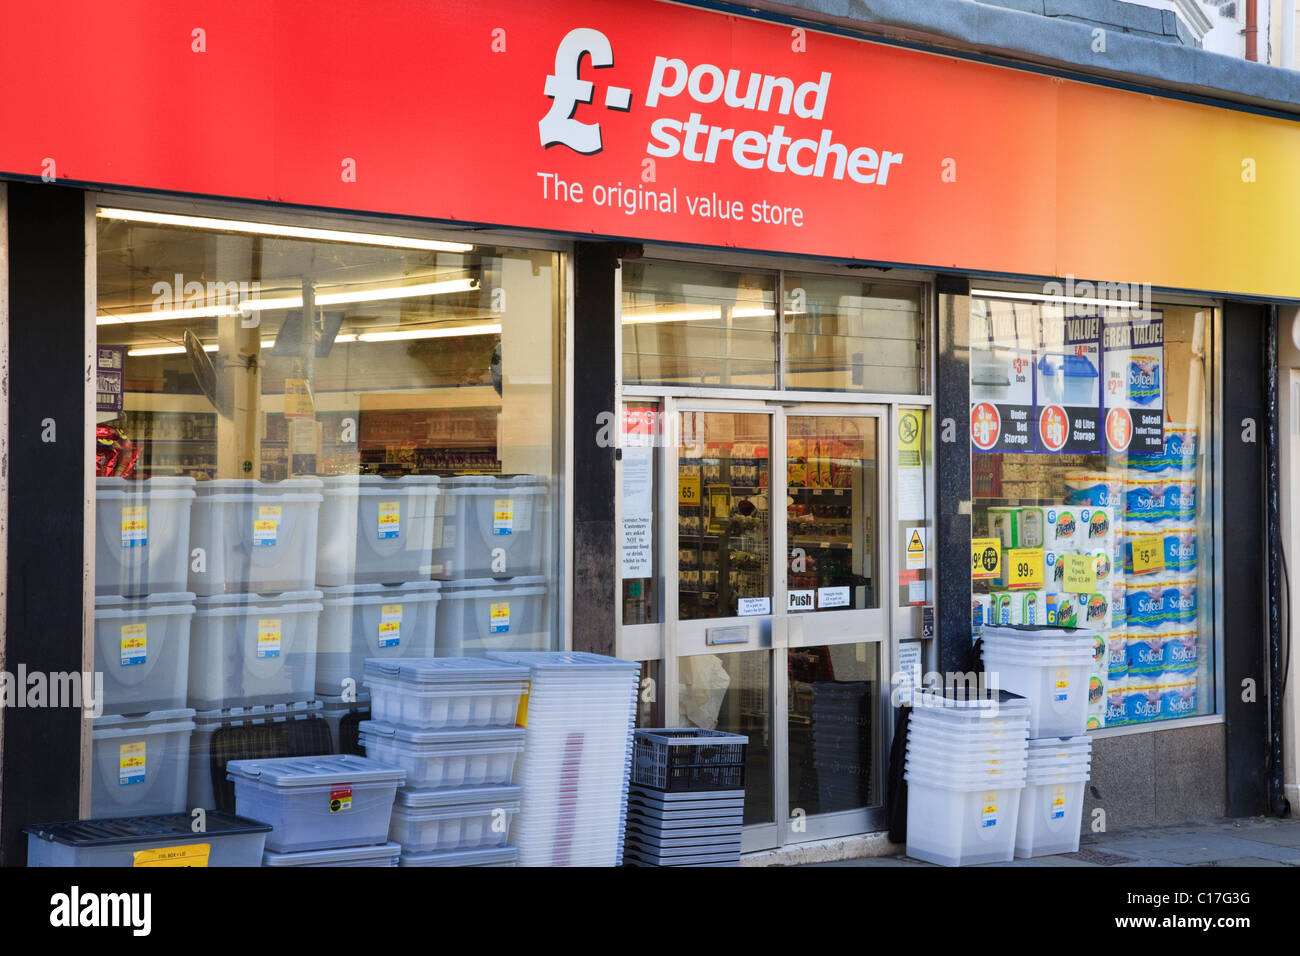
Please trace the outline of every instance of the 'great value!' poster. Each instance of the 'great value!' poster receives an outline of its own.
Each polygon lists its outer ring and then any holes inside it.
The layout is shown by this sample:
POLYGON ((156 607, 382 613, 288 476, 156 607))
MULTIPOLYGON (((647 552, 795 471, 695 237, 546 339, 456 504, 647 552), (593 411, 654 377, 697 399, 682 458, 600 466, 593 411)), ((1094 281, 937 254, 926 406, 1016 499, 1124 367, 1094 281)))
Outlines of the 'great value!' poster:
POLYGON ((1165 376, 1163 357, 1163 312, 1145 312, 1119 313, 1108 315, 1103 331, 1104 365, 1103 401, 1105 408, 1105 433, 1108 450, 1143 455, 1160 454, 1163 450, 1163 395, 1165 376))
POLYGON ((1049 453, 1097 454, 1101 451, 1100 377, 1102 316, 1074 315, 1059 321, 1043 321, 1035 365, 1036 373, 1035 411, 1037 451, 1049 453))

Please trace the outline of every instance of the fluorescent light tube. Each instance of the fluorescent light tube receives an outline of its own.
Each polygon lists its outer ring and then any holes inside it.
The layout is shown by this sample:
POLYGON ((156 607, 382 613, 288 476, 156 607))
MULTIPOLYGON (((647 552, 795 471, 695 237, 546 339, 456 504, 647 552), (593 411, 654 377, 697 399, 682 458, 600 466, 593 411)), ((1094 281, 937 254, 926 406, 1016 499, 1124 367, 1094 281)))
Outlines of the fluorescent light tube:
MULTIPOLYGON (((301 295, 243 300, 236 306, 210 306, 103 315, 96 317, 96 325, 103 325, 209 317, 236 317, 256 311, 284 310, 301 308, 303 303, 301 295)), ((401 286, 392 286, 373 289, 320 294, 315 297, 317 306, 324 306, 359 303, 475 291, 478 287, 478 280, 466 278, 401 286)))
POLYGON ((1059 303, 1064 304, 1095 305, 1104 307, 1133 309, 1142 307, 1142 303, 1131 300, 1116 300, 1058 295, 1001 291, 1000 290, 970 289, 970 296, 982 298, 1009 299, 1059 303))
POLYGON ((502 325, 486 323, 475 325, 452 327, 414 329, 372 332, 364 332, 357 335, 357 340, 364 342, 379 342, 492 334, 499 334, 502 330, 502 325))
POLYGON ((470 244, 388 235, 356 232, 227 219, 105 207, 97 210, 97 217, 102 218, 150 224, 175 226, 297 239, 381 246, 429 251, 456 252, 470 252, 474 247, 470 244))
MULTIPOLYGON (((670 313, 657 313, 649 315, 624 314, 623 324, 651 324, 690 321, 713 320, 721 321, 721 310, 706 310, 701 311, 670 313)), ((774 310, 758 308, 739 308, 732 310, 732 316, 736 318, 766 317, 775 316, 774 310)))
MULTIPOLYGON (((131 357, 158 356, 164 355, 185 354, 186 350, 183 346, 167 346, 165 347, 151 347, 132 349, 128 350, 127 355, 131 357)), ((218 345, 203 345, 204 352, 218 352, 218 345)))

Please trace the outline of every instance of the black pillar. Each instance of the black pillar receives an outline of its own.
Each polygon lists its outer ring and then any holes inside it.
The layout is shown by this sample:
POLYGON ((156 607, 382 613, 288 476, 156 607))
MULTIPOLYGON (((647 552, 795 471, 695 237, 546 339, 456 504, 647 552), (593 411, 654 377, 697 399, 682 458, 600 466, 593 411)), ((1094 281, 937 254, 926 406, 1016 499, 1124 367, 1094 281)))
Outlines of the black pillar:
POLYGON ((618 267, 618 245, 580 242, 575 247, 573 261, 574 295, 573 387, 574 499, 572 634, 574 649, 613 656, 619 619, 616 529, 614 525, 615 503, 615 450, 611 443, 618 427, 619 400, 615 393, 616 331, 615 271, 618 267))
MULTIPOLYGON (((10 422, 5 651, 4 670, 10 674, 78 674, 82 669, 85 394, 85 199, 83 191, 46 184, 8 184, 9 295, 10 299, 8 385, 10 422)), ((7 706, 4 712, 3 765, 0 769, 0 865, 24 865, 27 839, 19 830, 26 823, 77 817, 82 714, 79 708, 7 706)), ((16 685, 14 693, 25 694, 26 688, 16 685)))
POLYGON ((1222 388, 1222 431, 1215 452, 1221 463, 1223 579, 1217 597, 1222 601, 1224 694, 1223 709, 1226 718, 1227 810, 1228 816, 1252 816, 1267 812, 1269 672, 1266 653, 1268 632, 1265 615, 1265 556, 1266 550, 1264 476, 1269 423, 1265 375, 1268 323, 1267 308, 1229 302, 1225 308, 1221 346, 1222 388))

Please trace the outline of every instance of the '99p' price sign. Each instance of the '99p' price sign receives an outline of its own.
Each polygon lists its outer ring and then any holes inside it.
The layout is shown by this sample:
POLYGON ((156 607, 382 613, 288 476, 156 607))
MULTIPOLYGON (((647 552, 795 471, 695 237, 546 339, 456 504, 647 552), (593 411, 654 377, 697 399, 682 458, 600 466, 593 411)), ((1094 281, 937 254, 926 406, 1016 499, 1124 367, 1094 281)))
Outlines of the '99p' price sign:
POLYGON ((1004 558, 1005 566, 1004 570, 1009 588, 1038 588, 1043 586, 1044 566, 1043 552, 1040 547, 1030 549, 1012 549, 1007 551, 1004 558))

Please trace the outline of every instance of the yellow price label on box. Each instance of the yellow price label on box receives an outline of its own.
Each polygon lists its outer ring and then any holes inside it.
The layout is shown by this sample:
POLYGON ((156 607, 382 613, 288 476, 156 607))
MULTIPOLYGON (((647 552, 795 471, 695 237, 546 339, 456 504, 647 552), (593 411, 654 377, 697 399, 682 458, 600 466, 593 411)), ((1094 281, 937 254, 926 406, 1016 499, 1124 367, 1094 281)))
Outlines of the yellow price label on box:
POLYGON ((1161 572, 1165 570, 1164 536, 1157 534, 1139 536, 1132 541, 1132 548, 1133 570, 1134 574, 1140 574, 1161 572))
POLYGON ((207 867, 210 854, 210 844, 204 843, 134 851, 133 857, 133 867, 207 867))
POLYGON ((699 506, 701 502, 701 478, 697 475, 692 476, 681 476, 679 480, 679 505, 699 506))
POLYGON ((1001 540, 997 538, 979 538, 972 540, 971 546, 972 568, 971 576, 973 580, 978 580, 996 578, 1000 576, 1001 566, 1001 540))
POLYGON ((1038 547, 1028 549, 1011 549, 1006 552, 1004 559, 1006 563, 1006 576, 1009 588, 1042 588, 1044 576, 1043 568, 1044 564, 1043 550, 1038 547))
POLYGON ((1062 554, 1059 559, 1063 565, 1063 579, 1062 588, 1065 592, 1074 594, 1083 593, 1094 593, 1097 589, 1097 559, 1095 555, 1081 554, 1062 554))

